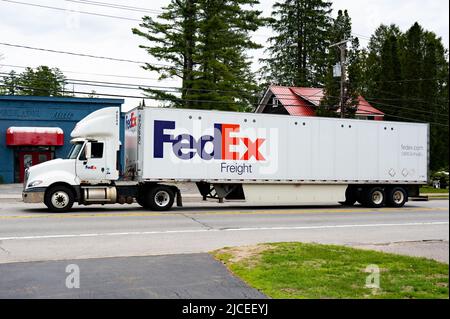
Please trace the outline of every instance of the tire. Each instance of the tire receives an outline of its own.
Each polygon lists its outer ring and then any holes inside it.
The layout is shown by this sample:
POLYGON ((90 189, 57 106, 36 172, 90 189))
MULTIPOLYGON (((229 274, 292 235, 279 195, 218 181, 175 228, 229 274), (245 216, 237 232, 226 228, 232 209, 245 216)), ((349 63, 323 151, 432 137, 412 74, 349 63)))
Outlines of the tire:
POLYGON ((401 187, 394 187, 392 188, 387 190, 386 198, 386 202, 387 206, 392 207, 403 207, 407 201, 408 197, 408 195, 405 189, 401 187))
POLYGON ((374 188, 369 188, 364 191, 362 195, 362 204, 367 207, 374 208, 380 208, 384 206, 385 204, 386 197, 383 188, 379 187, 372 187, 374 188))
POLYGON ((74 203, 75 198, 73 192, 69 187, 61 185, 62 186, 56 186, 52 187, 46 191, 44 198, 44 203, 50 211, 55 212, 65 212, 69 211, 72 207, 74 203))
POLYGON ((170 187, 162 185, 156 185, 147 191, 147 195, 144 199, 144 203, 146 208, 157 211, 166 211, 171 209, 173 205, 175 197, 175 193, 170 187))

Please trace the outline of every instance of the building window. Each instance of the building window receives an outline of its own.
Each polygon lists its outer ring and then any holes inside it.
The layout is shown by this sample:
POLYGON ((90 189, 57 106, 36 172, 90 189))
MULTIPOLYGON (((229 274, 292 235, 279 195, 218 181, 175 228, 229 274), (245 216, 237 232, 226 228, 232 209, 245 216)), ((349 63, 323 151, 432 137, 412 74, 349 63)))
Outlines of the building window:
POLYGON ((278 98, 274 97, 273 96, 272 103, 272 107, 275 108, 279 107, 280 103, 278 98))

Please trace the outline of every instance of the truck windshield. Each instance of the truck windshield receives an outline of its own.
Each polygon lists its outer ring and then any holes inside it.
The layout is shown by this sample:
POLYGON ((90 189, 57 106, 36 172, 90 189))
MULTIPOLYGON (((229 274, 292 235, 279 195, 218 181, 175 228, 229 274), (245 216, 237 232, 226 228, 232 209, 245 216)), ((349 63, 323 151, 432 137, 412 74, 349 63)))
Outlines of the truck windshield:
POLYGON ((73 145, 67 157, 67 159, 76 159, 82 148, 84 143, 82 142, 78 142, 74 144, 73 145))

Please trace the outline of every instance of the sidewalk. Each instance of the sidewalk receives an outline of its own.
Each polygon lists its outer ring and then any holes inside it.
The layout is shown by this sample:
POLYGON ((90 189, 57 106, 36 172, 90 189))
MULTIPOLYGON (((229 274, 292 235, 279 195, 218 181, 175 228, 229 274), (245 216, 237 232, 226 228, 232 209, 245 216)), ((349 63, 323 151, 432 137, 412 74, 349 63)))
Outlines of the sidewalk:
POLYGON ((23 184, 0 184, 0 199, 22 199, 22 194, 23 184))

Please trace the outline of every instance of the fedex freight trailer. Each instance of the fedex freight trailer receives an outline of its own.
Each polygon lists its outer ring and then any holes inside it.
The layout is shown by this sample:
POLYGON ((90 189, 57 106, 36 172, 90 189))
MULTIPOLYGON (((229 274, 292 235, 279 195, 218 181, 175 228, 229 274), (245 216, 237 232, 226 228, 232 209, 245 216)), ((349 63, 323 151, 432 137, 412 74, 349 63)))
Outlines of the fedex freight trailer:
POLYGON ((39 165, 28 170, 23 199, 31 201, 31 197, 41 197, 49 208, 56 211, 69 209, 74 201, 82 204, 99 203, 131 203, 134 199, 144 207, 156 210, 169 210, 175 201, 180 205, 182 196, 178 187, 180 183, 195 182, 203 198, 235 199, 264 204, 311 204, 337 202, 353 205, 357 201, 367 207, 403 206, 410 196, 417 196, 419 186, 428 183, 429 124, 372 121, 311 117, 295 117, 279 115, 159 108, 137 108, 127 113, 125 126, 125 170, 123 178, 118 177, 116 154, 121 144, 118 137, 117 109, 108 108, 93 113, 79 123, 72 134, 75 151, 69 156, 74 162, 73 181, 48 181, 34 185, 35 180, 42 181, 44 177, 38 177, 39 165), (58 207, 58 193, 64 204, 58 207), (39 188, 39 196, 33 190, 39 188))

